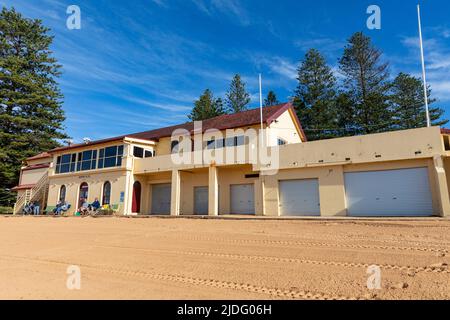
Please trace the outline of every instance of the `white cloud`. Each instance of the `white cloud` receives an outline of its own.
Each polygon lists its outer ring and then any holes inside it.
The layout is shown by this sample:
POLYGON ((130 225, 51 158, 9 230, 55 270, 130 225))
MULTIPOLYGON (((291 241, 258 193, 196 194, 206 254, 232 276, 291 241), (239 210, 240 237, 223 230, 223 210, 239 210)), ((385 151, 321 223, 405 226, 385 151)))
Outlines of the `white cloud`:
POLYGON ((195 6, 202 12, 212 17, 216 13, 221 13, 226 15, 232 19, 236 23, 245 26, 249 25, 251 23, 249 15, 246 9, 244 8, 239 0, 210 0, 209 2, 205 0, 192 0, 195 6))
MULTIPOLYGON (((433 95, 440 100, 446 101, 450 101, 450 48, 445 41, 447 29, 438 28, 442 31, 434 33, 435 38, 429 38, 424 40, 424 46, 427 75, 427 79, 433 91, 433 95)), ((419 69, 420 67, 420 46, 418 37, 406 37, 402 39, 402 44, 410 50, 409 57, 403 57, 403 59, 413 62, 415 61, 419 69)), ((420 70, 415 70, 415 73, 421 76, 420 70)))

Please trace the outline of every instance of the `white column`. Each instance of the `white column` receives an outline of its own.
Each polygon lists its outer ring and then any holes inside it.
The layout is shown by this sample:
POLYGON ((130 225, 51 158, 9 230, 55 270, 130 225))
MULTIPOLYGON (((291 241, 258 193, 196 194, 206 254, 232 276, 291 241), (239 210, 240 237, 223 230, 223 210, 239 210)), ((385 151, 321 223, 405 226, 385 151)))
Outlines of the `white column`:
POLYGON ((218 190, 218 168, 215 166, 210 166, 209 169, 209 184, 208 193, 209 191, 208 200, 208 211, 210 216, 218 216, 219 213, 218 206, 219 195, 218 190))
POLYGON ((181 192, 181 172, 178 170, 173 170, 172 173, 171 195, 171 215, 174 216, 179 216, 180 214, 181 192))

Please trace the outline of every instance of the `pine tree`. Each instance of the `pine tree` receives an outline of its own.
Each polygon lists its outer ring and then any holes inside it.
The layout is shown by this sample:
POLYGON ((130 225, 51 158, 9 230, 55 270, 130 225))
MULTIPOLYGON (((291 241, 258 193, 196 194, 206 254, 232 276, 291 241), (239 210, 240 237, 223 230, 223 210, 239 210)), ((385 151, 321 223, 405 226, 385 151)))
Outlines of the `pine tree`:
POLYGON ((223 103, 222 99, 218 98, 214 98, 212 91, 208 89, 206 89, 199 99, 194 102, 194 107, 189 116, 188 116, 190 120, 195 121, 200 121, 208 119, 225 114, 223 103))
POLYGON ((230 87, 226 95, 226 101, 229 113, 235 113, 247 110, 249 102, 251 101, 249 93, 246 90, 246 85, 241 79, 240 75, 236 74, 232 80, 230 87))
POLYGON ((337 122, 336 101, 335 102, 336 94, 335 90, 336 84, 336 80, 331 69, 326 63, 324 58, 317 49, 311 49, 306 54, 298 70, 298 85, 295 93, 294 102, 298 115, 309 140, 315 140, 336 137, 337 122))
MULTIPOLYGON (((423 83, 421 79, 404 73, 400 73, 393 82, 391 100, 392 104, 393 104, 395 125, 397 129, 409 129, 422 127, 426 126, 426 116, 424 98, 423 83)), ((448 121, 441 118, 445 111, 440 108, 434 108, 430 106, 437 100, 432 98, 431 97, 431 90, 428 86, 428 98, 430 118, 432 125, 439 126, 445 125, 448 121)))
POLYGON ((56 140, 67 138, 63 130, 64 113, 62 109, 62 95, 55 79, 60 76, 60 67, 49 48, 54 38, 48 34, 50 30, 44 26, 40 20, 33 20, 25 18, 13 8, 9 10, 3 6, 0 16, 0 205, 10 205, 15 196, 8 190, 17 184, 22 161, 26 158, 36 154, 54 148, 60 144, 56 140))
POLYGON ((277 105, 279 104, 279 100, 278 102, 276 95, 273 91, 269 91, 267 96, 265 100, 264 101, 264 106, 272 106, 277 105))
POLYGON ((366 36, 361 32, 357 32, 349 39, 343 55, 339 62, 341 72, 345 78, 344 83, 346 91, 352 99, 354 108, 355 123, 359 133, 366 134, 387 131, 392 129, 392 113, 390 109, 388 101, 389 95, 389 78, 388 64, 381 61, 381 52, 373 46, 370 38, 366 36))

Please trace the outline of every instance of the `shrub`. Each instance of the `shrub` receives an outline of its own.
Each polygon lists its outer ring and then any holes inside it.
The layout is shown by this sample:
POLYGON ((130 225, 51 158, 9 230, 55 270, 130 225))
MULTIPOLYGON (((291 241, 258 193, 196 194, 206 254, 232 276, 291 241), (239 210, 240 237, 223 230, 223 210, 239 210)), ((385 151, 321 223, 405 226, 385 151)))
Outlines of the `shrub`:
POLYGON ((0 214, 4 215, 5 214, 12 214, 13 212, 13 208, 11 207, 6 207, 0 206, 0 214))

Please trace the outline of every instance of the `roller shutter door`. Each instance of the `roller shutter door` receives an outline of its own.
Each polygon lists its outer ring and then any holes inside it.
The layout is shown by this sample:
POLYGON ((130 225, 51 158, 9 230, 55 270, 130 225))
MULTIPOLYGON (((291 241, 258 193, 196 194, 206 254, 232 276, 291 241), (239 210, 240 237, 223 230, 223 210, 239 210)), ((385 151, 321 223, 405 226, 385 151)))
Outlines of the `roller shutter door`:
POLYGON ((235 214, 250 215, 255 214, 254 193, 254 184, 246 184, 244 185, 231 185, 230 188, 231 212, 231 214, 235 214))
POLYGON ((433 215, 433 210, 431 193, 427 168, 415 168, 411 169, 407 169, 380 171, 345 173, 345 184, 348 214, 352 216, 429 216, 433 215))
POLYGON ((320 216, 319 184, 318 179, 305 179, 303 180, 284 180, 279 182, 279 198, 280 212, 282 216, 320 216))
POLYGON ((156 184, 152 186, 152 214, 157 215, 170 215, 171 203, 171 184, 156 184))

